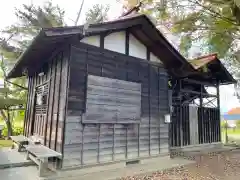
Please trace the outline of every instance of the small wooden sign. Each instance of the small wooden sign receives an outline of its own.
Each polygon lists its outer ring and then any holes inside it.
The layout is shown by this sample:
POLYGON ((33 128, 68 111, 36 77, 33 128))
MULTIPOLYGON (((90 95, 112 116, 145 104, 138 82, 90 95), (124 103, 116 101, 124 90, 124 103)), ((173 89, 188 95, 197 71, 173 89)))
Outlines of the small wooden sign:
POLYGON ((166 114, 165 117, 165 123, 171 123, 171 118, 170 114, 166 114))

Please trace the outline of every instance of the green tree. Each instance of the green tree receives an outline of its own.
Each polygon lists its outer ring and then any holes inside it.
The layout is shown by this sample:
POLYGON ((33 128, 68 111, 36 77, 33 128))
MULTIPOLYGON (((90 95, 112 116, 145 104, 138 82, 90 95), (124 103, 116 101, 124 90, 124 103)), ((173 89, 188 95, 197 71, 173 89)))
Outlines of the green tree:
MULTIPOLYGON (((159 0, 161 1, 146 0, 142 1, 141 11, 146 14, 151 15, 157 20, 158 24, 165 26, 181 39, 179 47, 179 50, 188 58, 190 48, 197 44, 201 47, 201 52, 206 53, 217 52, 220 57, 228 61, 227 63, 231 65, 233 71, 237 71, 239 66, 240 58, 240 0, 180 0, 182 1, 174 0, 159 0)), ((125 0, 132 6, 137 0, 125 0)))
POLYGON ((108 17, 109 5, 103 6, 105 5, 98 4, 94 4, 96 5, 92 5, 94 6, 86 12, 86 22, 91 23, 100 23, 108 20, 108 17))
POLYGON ((0 114, 1 118, 5 123, 8 130, 8 137, 12 135, 12 125, 10 116, 13 115, 12 108, 18 107, 25 103, 25 101, 24 96, 21 96, 22 89, 16 88, 12 88, 11 84, 5 80, 6 74, 6 64, 5 66, 3 59, 3 55, 2 58, 0 65, 0 69, 1 75, 4 79, 3 85, 4 86, 0 87, 0 114), (16 98, 17 94, 19 96, 16 98))
POLYGON ((227 127, 227 123, 224 119, 224 121, 221 121, 221 128, 226 128, 227 127))
POLYGON ((1 119, 5 120, 8 130, 8 137, 12 132, 12 127, 11 123, 10 118, 12 112, 9 108, 18 104, 23 101, 25 106, 27 92, 22 88, 18 88, 26 86, 26 81, 25 77, 13 79, 11 84, 5 80, 6 75, 15 63, 21 53, 25 50, 32 40, 42 28, 56 27, 64 25, 64 11, 58 6, 54 6, 50 1, 45 3, 42 7, 37 7, 33 5, 23 5, 21 9, 16 9, 15 14, 19 20, 17 24, 14 24, 7 28, 3 29, 0 37, 0 58, 2 58, 1 65, 0 74, 0 78, 4 79, 4 86, 2 91, 7 91, 0 94, 0 107, 2 107, 0 113, 1 119), (18 86, 12 84, 14 84, 20 85, 18 86))
POLYGON ((236 123, 237 128, 240 128, 240 120, 237 120, 236 123))

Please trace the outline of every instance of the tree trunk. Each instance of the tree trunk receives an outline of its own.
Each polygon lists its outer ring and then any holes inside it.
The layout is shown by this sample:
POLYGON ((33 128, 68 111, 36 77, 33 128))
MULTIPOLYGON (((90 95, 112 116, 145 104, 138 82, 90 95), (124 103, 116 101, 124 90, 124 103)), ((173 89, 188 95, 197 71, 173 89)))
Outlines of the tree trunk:
POLYGON ((10 120, 6 121, 6 123, 8 131, 8 139, 11 135, 12 137, 12 125, 10 121, 8 121, 10 120))
POLYGON ((11 136, 12 136, 12 125, 10 119, 9 113, 7 113, 7 116, 4 111, 5 110, 0 110, 0 112, 6 124, 8 132, 8 136, 7 134, 8 138, 11 136))

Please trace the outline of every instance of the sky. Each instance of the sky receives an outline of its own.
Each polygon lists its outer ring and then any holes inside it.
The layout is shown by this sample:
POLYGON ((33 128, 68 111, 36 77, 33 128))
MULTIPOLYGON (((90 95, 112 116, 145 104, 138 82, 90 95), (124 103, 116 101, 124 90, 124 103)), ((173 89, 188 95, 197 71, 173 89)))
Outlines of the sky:
MULTIPOLYGON (((30 4, 32 3, 36 5, 40 5, 44 3, 47 0, 6 0, 8 1, 4 1, 4 6, 0 6, 0 23, 1 21, 0 28, 10 25, 14 22, 18 22, 14 14, 14 11, 15 7, 19 8, 23 4, 30 4)), ((74 25, 74 21, 76 20, 78 11, 79 11, 81 4, 82 0, 52 0, 53 5, 54 4, 58 4, 61 8, 65 10, 66 21, 68 25, 74 25)), ((84 20, 84 16, 88 9, 92 7, 93 5, 98 3, 105 4, 109 4, 111 7, 109 14, 112 17, 117 16, 121 11, 121 4, 119 3, 115 0, 100 0, 102 1, 96 0, 85 0, 81 15, 79 22, 80 25, 84 20)))
MULTIPOLYGON (((4 6, 0 6, 0 30, 4 28, 5 27, 17 22, 16 15, 15 17, 14 10, 16 8, 21 8, 22 3, 23 4, 31 4, 31 3, 35 4, 40 5, 46 1, 44 0, 6 0, 8 1, 4 1, 4 6)), ((81 5, 82 0, 52 0, 53 4, 58 4, 61 8, 65 10, 65 20, 67 23, 67 25, 74 25, 74 21, 76 20, 77 14, 81 5)), ((83 23, 85 18, 85 14, 88 10, 90 8, 95 4, 98 3, 105 4, 109 4, 110 6, 109 16, 112 18, 118 17, 120 14, 122 9, 121 8, 121 4, 119 3, 115 0, 85 0, 85 1, 79 22, 79 25, 83 23)), ((221 109, 222 113, 223 113, 230 109, 235 107, 240 106, 239 100, 234 96, 233 97, 234 91, 233 85, 227 85, 229 86, 224 86, 220 87, 220 97, 221 109)), ((171 41, 175 41, 176 39, 177 38, 171 37, 170 36, 171 41)), ((0 83, 1 85, 1 81, 0 79, 0 83)))

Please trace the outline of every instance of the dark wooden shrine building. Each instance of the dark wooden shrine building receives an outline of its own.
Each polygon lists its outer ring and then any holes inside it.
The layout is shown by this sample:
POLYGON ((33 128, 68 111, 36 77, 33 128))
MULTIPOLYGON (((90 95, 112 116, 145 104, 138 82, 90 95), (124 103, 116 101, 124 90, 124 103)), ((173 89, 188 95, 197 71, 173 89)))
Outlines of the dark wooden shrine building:
MULTIPOLYGON (((28 94, 27 107, 23 133, 27 136, 35 135, 39 137, 44 145, 63 154, 63 167, 78 166, 123 161, 132 161, 155 156, 169 155, 170 146, 177 146, 186 145, 180 140, 175 138, 175 134, 180 134, 179 138, 184 139, 186 125, 182 119, 178 121, 179 114, 175 119, 169 131, 168 117, 171 113, 172 101, 180 107, 183 102, 189 101, 206 95, 203 85, 199 85, 200 80, 217 87, 222 81, 232 83, 232 76, 227 76, 224 67, 215 70, 226 74, 221 77, 213 73, 215 66, 210 66, 213 68, 207 76, 182 57, 156 28, 150 19, 144 15, 129 15, 117 20, 88 26, 69 27, 42 29, 24 53, 9 74, 7 78, 14 78, 27 75, 28 79, 28 94), (183 87, 187 87, 188 91, 183 92, 183 87), (169 88, 169 79, 171 79, 171 88, 169 88), (187 83, 180 82, 192 79, 187 83), (185 93, 190 95, 181 96, 185 93), (215 77, 215 81, 210 80, 215 77)), ((217 94, 218 104, 215 119, 215 124, 219 124, 219 93, 217 94)), ((173 110, 175 114, 179 111, 173 110)))

